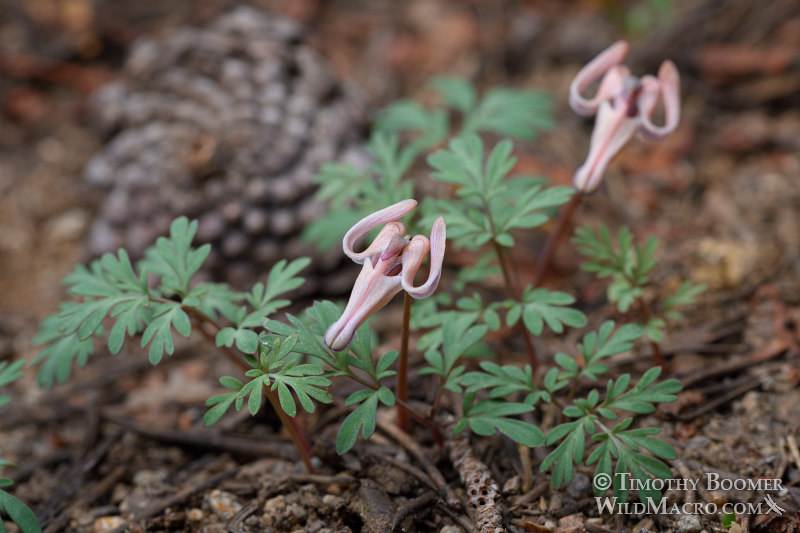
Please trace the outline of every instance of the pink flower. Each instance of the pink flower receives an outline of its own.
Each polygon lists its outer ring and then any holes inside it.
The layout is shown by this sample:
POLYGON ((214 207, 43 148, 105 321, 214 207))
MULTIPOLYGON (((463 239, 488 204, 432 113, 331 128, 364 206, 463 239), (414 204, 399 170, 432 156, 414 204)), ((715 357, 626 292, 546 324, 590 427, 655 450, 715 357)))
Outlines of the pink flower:
POLYGON ((624 41, 619 41, 605 50, 580 70, 570 86, 570 105, 575 112, 584 116, 597 115, 586 162, 576 171, 573 182, 576 190, 585 193, 592 192, 599 186, 604 172, 609 162, 638 130, 646 137, 651 140, 662 140, 678 126, 680 115, 679 74, 674 64, 668 60, 663 62, 659 70, 658 78, 648 75, 641 78, 631 75, 630 70, 621 64, 628 52, 630 46, 624 41), (663 102, 665 124, 662 126, 655 125, 651 119, 659 101, 663 102), (602 76, 596 96, 586 99, 581 93, 602 76))
POLYGON ((437 218, 432 227, 430 240, 423 235, 405 236, 405 225, 396 221, 412 211, 417 205, 416 200, 408 199, 397 203, 369 215, 354 225, 346 234, 343 240, 343 252, 355 262, 364 265, 355 283, 348 304, 340 319, 332 324, 325 333, 324 342, 333 351, 342 351, 348 347, 357 329, 375 312, 387 304, 395 294, 403 290, 416 299, 430 296, 436 289, 440 279, 445 248, 446 227, 442 217, 437 218), (386 224, 364 252, 355 252, 352 248, 358 239, 372 229, 386 222, 386 224), (414 278, 430 250, 431 264, 427 281, 419 286, 413 286, 414 278))

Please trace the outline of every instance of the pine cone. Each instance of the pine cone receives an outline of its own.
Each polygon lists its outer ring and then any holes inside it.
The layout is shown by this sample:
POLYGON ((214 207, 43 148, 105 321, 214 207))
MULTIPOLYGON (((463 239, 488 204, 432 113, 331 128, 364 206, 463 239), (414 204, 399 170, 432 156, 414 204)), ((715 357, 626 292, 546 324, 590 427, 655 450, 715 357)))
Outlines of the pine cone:
MULTIPOLYGON (((103 133, 113 136, 102 151, 89 162, 84 177, 109 191, 90 233, 90 251, 97 254, 124 247, 134 256, 140 256, 145 247, 167 232, 171 219, 181 215, 199 219, 198 240, 214 246, 208 264, 214 275, 237 286, 248 286, 261 277, 276 260, 315 254, 298 236, 305 225, 321 213, 321 206, 314 198, 313 176, 321 162, 345 159, 349 152, 356 153, 365 113, 359 99, 335 80, 322 59, 304 42, 301 28, 293 21, 240 6, 204 29, 181 28, 162 38, 140 40, 133 46, 120 80, 101 88, 91 99, 91 116, 103 133)), ((335 250, 314 262, 317 272, 329 269, 339 261, 341 251, 335 250)))

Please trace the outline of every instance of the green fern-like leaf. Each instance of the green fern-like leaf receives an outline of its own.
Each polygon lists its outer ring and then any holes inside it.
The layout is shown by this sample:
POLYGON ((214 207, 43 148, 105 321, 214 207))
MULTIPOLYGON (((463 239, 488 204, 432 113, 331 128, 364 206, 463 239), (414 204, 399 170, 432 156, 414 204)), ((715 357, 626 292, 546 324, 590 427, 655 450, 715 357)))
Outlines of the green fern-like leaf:
POLYGON ((514 325, 521 317, 527 329, 536 336, 541 334, 545 324, 556 333, 563 333, 564 326, 577 327, 583 327, 586 323, 586 318, 584 314, 574 308, 566 307, 575 302, 574 297, 564 292, 552 291, 542 288, 534 289, 528 285, 523 295, 522 302, 509 302, 510 308, 506 317, 507 325, 514 325))
POLYGON ((154 365, 158 364, 165 353, 172 355, 174 351, 173 329, 184 337, 188 338, 191 332, 191 324, 188 314, 181 308, 181 304, 177 302, 165 302, 154 306, 154 317, 145 330, 142 336, 141 345, 144 349, 150 343, 149 356, 150 362, 154 365))
POLYGON ((161 276, 161 290, 167 294, 188 295, 190 282, 194 274, 199 270, 210 251, 210 244, 203 245, 198 248, 193 248, 191 244, 197 229, 197 221, 190 222, 186 217, 180 217, 172 222, 169 237, 159 237, 154 246, 149 247, 145 252, 145 258, 138 265, 139 269, 161 276))
POLYGON ((474 394, 465 394, 464 403, 464 415, 454 427, 453 432, 459 432, 467 427, 476 434, 484 436, 494 435, 498 431, 520 444, 530 447, 538 447, 544 443, 544 434, 537 426, 520 420, 508 417, 529 412, 534 408, 529 403, 518 403, 497 401, 488 399, 474 403, 474 394))

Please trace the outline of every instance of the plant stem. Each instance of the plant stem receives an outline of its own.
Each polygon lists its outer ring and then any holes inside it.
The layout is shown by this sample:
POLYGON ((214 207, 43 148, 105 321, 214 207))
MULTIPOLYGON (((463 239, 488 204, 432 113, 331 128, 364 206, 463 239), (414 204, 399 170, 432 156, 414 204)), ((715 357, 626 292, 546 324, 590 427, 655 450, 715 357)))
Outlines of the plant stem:
POLYGON ((264 386, 264 392, 274 411, 275 411, 284 427, 286 428, 307 469, 310 474, 314 474, 315 470, 311 462, 311 447, 303 431, 295 417, 291 417, 284 412, 273 392, 269 387, 264 386))
MULTIPOLYGON (((404 302, 401 343, 399 355, 397 385, 397 399, 404 402, 408 402, 408 356, 409 334, 409 328, 411 308, 411 296, 406 292, 404 292, 404 302)), ((406 411, 398 403, 397 422, 401 430, 409 433, 410 425, 406 411)))
MULTIPOLYGON (((653 352, 653 360, 655 365, 663 368, 664 364, 663 356, 660 348, 660 344, 650 340, 650 344, 653 352)), ((644 323, 646 326, 650 320, 650 311, 648 305, 640 295, 637 299, 637 303, 644 323)))
MULTIPOLYGON (((573 380, 570 389, 569 393, 565 401, 565 405, 570 405, 572 402, 578 390, 581 376, 580 372, 573 380)), ((566 418, 563 412, 563 407, 559 405, 559 409, 561 410, 560 419, 560 425, 566 422, 566 418)))
POLYGON ((566 227, 574 212, 585 196, 582 192, 576 191, 561 211, 555 227, 548 237, 540 259, 537 264, 532 284, 534 288, 539 286, 551 262, 558 243, 566 227))
MULTIPOLYGON (((276 413, 285 429, 286 429, 309 473, 316 473, 310 459, 312 452, 310 444, 304 431, 295 417, 288 416, 281 407, 274 394, 268 387, 264 387, 264 391, 273 409, 276 413)), ((199 322, 198 329, 206 340, 216 347, 216 342, 214 336, 203 328, 202 324, 209 324, 217 330, 221 330, 221 326, 208 316, 194 308, 182 305, 182 309, 199 322)), ((223 346, 219 347, 228 359, 244 370, 250 370, 249 365, 230 347, 223 346)))
MULTIPOLYGON (((510 297, 515 300, 521 301, 522 297, 512 280, 510 270, 506 260, 504 250, 500 244, 493 240, 494 248, 502 271, 505 284, 510 297)), ((524 492, 529 490, 532 483, 533 475, 530 457, 530 452, 528 448, 522 444, 518 444, 518 453, 520 458, 522 469, 522 484, 524 492)), ((522 336, 528 352, 528 358, 532 373, 535 377, 538 366, 538 361, 533 343, 528 330, 521 319, 517 324, 518 329, 522 332, 522 336)), ((494 233, 494 227, 492 223, 492 230, 494 233)))
MULTIPOLYGON (((508 264, 505 258, 505 254, 501 245, 493 240, 494 249, 500 265, 507 291, 513 300, 521 301, 521 296, 513 283, 508 264)), ((534 376, 538 367, 538 361, 534 345, 527 329, 521 320, 517 326, 522 333, 523 340, 525 343, 528 355, 528 360, 534 376)))
POLYGON ((530 449, 526 446, 522 444, 518 444, 517 447, 521 463, 522 471, 521 479, 522 483, 521 487, 523 494, 528 492, 531 488, 533 484, 533 471, 530 456, 530 449))
MULTIPOLYGON (((485 196, 482 198, 485 211, 492 235, 492 243, 500 265, 506 287, 509 297, 520 302, 522 296, 513 281, 511 272, 502 246, 497 242, 496 238, 498 234, 495 223, 491 214, 488 198, 485 196)), ((522 321, 520 321, 517 326, 520 330, 527 349, 529 363, 532 369, 534 376, 538 367, 538 362, 536 352, 530 334, 522 321)))
POLYGON ((568 405, 571 404, 578 390, 581 377, 580 372, 574 379, 568 396, 565 403, 568 405))

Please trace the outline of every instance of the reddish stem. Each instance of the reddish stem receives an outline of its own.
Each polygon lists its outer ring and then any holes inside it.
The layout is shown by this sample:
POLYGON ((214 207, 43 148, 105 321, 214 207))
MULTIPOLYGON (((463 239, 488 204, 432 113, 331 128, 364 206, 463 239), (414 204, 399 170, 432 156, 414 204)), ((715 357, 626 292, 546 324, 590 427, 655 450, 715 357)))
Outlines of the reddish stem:
MULTIPOLYGON (((663 354, 660 348, 660 344, 651 340, 650 343, 653 354, 653 360, 655 365, 663 368, 664 364, 663 354)), ((650 320, 650 314, 649 307, 641 296, 636 300, 644 323, 646 326, 650 320)))
POLYGON ((577 207, 582 202, 584 195, 581 191, 576 191, 561 211, 555 227, 548 237, 540 259, 537 264, 532 284, 534 288, 539 286, 552 260, 556 248, 568 223, 577 207))
MULTIPOLYGON (((401 344, 400 349, 398 365, 397 392, 397 399, 403 402, 407 403, 408 399, 408 359, 409 329, 411 306, 411 296, 406 292, 404 292, 404 303, 401 344)), ((408 416, 405 410, 398 403, 397 422, 401 430, 409 433, 410 427, 408 416)))

